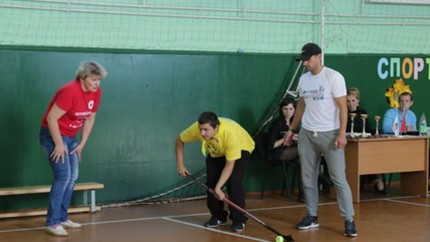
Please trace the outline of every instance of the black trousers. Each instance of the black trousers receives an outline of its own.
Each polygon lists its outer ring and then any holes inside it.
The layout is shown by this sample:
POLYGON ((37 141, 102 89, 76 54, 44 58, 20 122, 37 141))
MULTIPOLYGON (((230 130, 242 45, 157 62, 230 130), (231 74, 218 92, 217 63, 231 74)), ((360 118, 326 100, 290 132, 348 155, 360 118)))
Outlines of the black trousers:
MULTIPOLYGON (((250 159, 250 153, 247 151, 241 151, 241 158, 236 161, 231 175, 227 182, 227 189, 228 199, 243 209, 245 206, 245 193, 243 185, 244 173, 246 166, 250 159)), ((214 189, 220 177, 226 162, 226 157, 213 158, 209 154, 206 159, 206 163, 207 181, 206 185, 210 188, 214 189)), ((212 216, 222 219, 227 218, 228 212, 224 208, 224 202, 219 200, 212 194, 208 192, 207 195, 207 205, 212 216)), ((233 207, 229 206, 230 215, 229 218, 234 221, 243 222, 247 221, 247 217, 233 207)))

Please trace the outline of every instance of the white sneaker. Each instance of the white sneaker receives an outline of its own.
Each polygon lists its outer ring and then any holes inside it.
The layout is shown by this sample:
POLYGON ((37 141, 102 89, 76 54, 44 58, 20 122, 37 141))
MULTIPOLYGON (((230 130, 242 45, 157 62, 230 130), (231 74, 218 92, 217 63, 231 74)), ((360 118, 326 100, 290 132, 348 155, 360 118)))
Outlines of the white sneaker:
POLYGON ((72 229, 77 228, 81 228, 82 226, 81 224, 74 222, 69 219, 63 222, 61 222, 61 225, 67 228, 71 228, 72 229))
POLYGON ((55 236, 68 236, 68 234, 66 230, 60 225, 55 225, 51 226, 48 226, 46 230, 47 230, 47 233, 55 236))

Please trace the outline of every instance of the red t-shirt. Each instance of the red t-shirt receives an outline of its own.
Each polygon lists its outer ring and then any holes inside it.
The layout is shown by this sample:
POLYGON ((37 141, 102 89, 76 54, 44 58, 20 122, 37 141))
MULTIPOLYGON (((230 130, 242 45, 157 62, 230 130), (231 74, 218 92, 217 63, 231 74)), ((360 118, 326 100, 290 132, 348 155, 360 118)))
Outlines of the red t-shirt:
POLYGON ((101 91, 100 87, 96 92, 84 92, 79 81, 77 80, 73 80, 60 88, 51 100, 45 113, 42 120, 42 126, 48 129, 47 116, 55 102, 58 107, 66 112, 58 121, 60 132, 62 136, 74 137, 84 124, 84 120, 92 114, 97 112, 99 106, 101 95, 101 91))

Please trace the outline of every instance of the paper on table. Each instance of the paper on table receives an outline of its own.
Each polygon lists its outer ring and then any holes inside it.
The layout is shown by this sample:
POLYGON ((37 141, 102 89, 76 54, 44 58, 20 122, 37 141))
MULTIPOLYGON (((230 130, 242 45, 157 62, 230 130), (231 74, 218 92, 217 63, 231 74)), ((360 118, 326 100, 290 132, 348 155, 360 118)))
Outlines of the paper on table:
MULTIPOLYGON (((354 137, 361 137, 362 135, 362 133, 355 132, 353 133, 354 137)), ((350 134, 352 133, 348 132, 347 131, 346 136, 350 137, 352 135, 350 134)), ((366 136, 371 136, 371 133, 366 133, 366 136)))

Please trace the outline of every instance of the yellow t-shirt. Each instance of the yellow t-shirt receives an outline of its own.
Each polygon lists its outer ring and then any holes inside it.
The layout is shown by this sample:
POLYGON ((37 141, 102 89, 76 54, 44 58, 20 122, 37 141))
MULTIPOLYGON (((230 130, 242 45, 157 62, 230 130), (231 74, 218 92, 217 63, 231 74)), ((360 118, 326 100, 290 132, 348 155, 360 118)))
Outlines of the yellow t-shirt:
POLYGON ((181 141, 185 143, 194 141, 199 140, 202 142, 202 151, 206 156, 206 151, 210 153, 211 157, 220 157, 225 156, 227 160, 236 160, 241 158, 241 151, 243 150, 247 151, 251 153, 255 149, 255 144, 252 138, 244 128, 234 121, 230 119, 224 118, 219 118, 220 123, 218 131, 212 139, 208 140, 204 139, 198 126, 198 122, 194 123, 180 134, 181 141))

